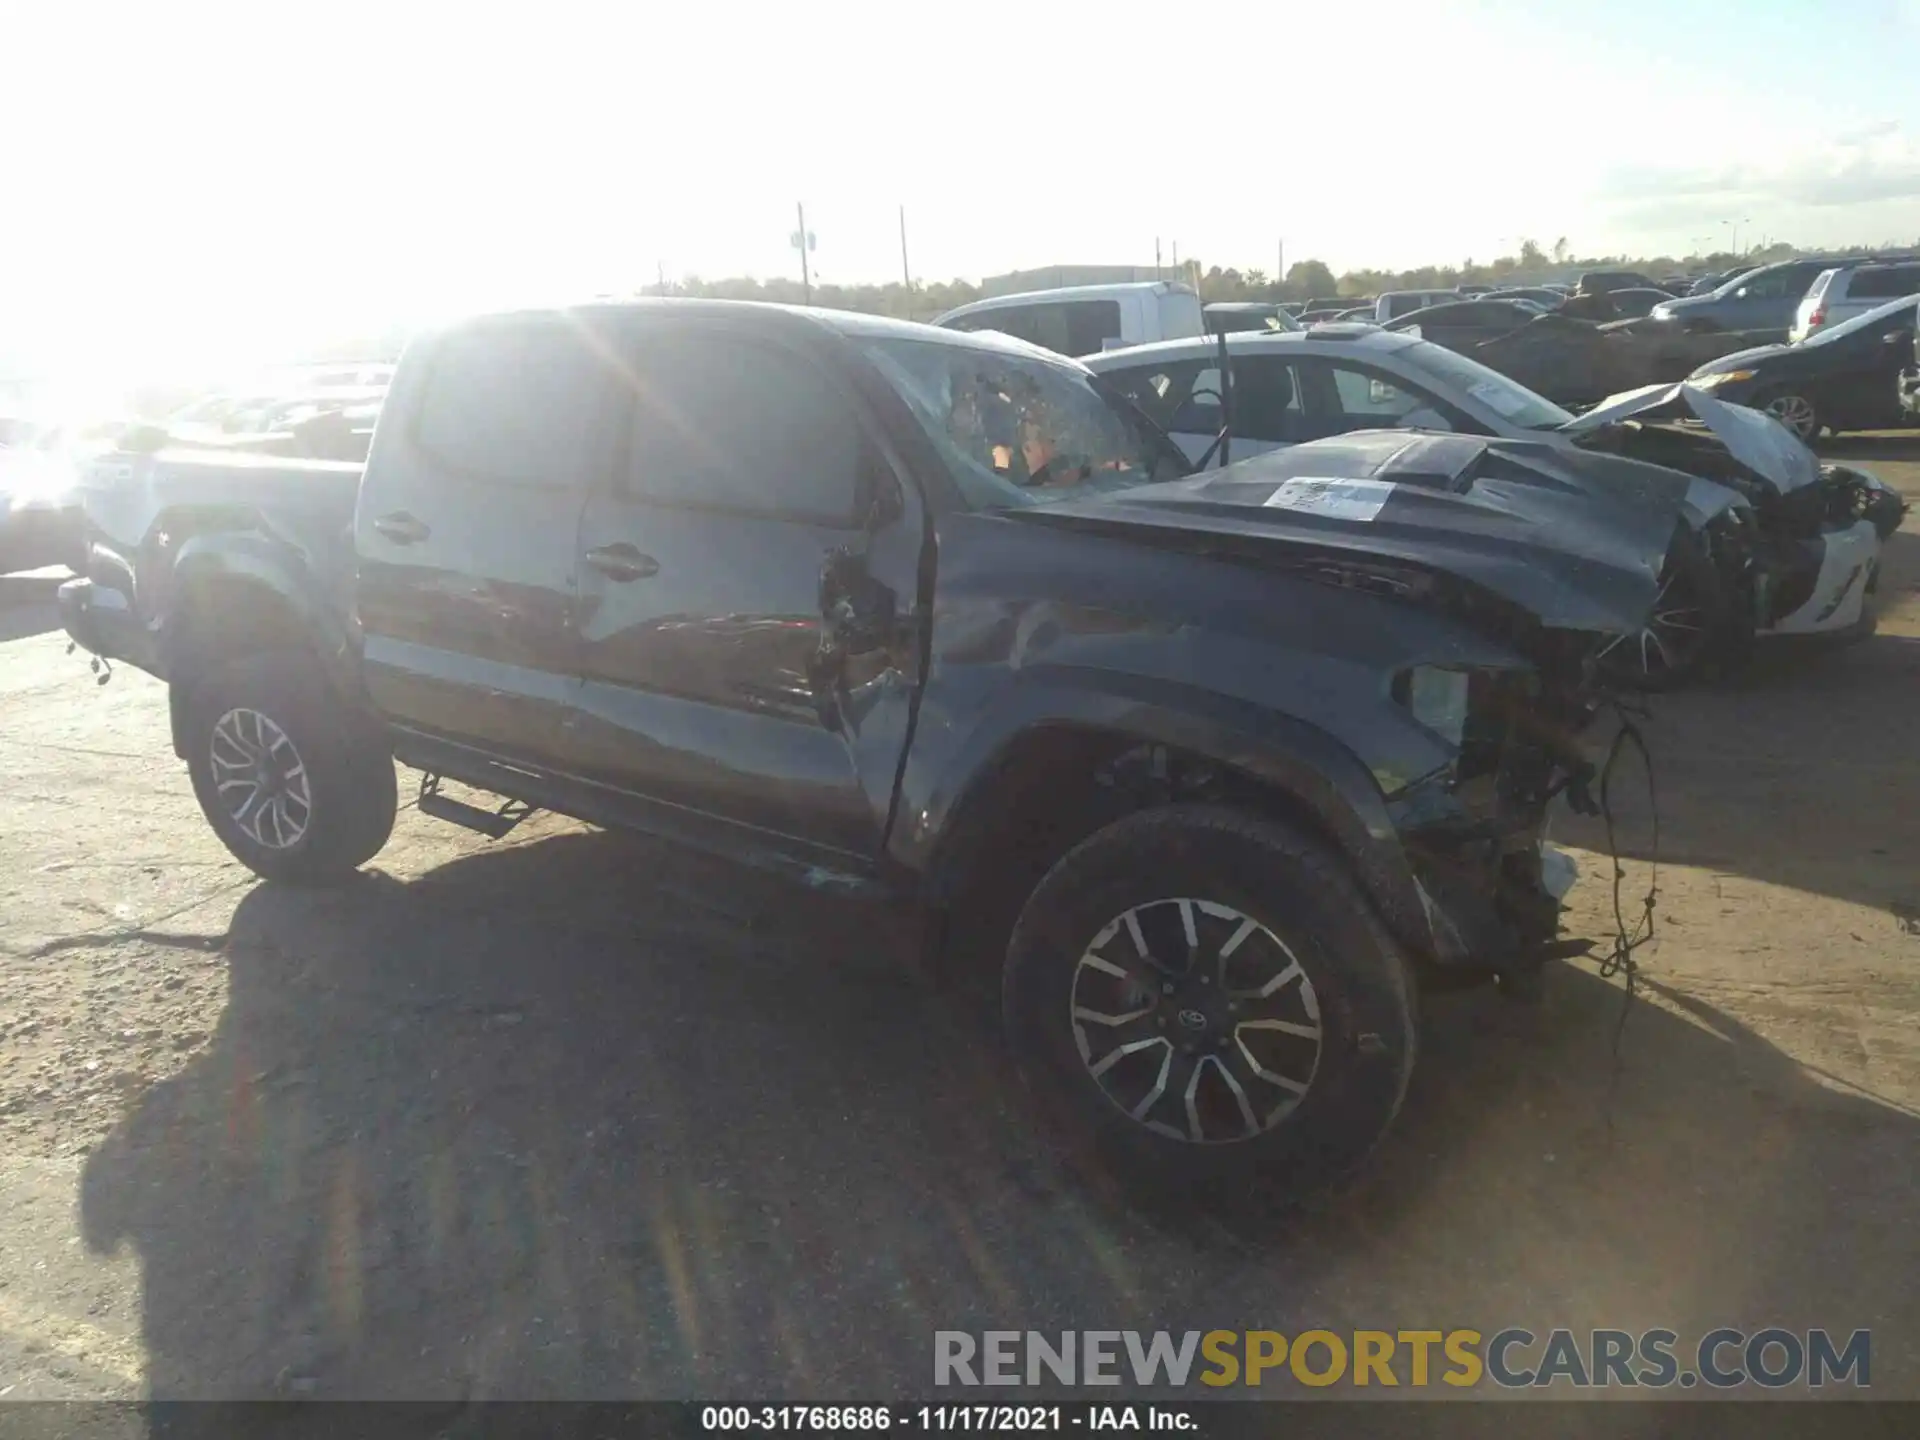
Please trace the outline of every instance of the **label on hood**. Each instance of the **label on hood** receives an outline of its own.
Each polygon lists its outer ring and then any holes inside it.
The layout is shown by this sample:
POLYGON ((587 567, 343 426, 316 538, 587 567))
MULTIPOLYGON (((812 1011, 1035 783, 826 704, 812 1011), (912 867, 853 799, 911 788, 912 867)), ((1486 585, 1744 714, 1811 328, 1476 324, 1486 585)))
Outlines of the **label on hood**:
POLYGON ((1265 506, 1286 508, 1343 520, 1371 521, 1376 517, 1396 488, 1394 483, 1367 479, 1320 477, 1294 477, 1283 482, 1265 502, 1265 506))

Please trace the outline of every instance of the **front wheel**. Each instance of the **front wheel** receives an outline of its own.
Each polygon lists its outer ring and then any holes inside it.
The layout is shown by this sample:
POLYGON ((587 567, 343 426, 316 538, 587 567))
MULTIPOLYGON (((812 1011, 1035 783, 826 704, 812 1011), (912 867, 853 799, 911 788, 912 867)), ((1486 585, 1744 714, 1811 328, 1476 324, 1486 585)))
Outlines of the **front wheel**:
POLYGON ((338 699, 308 661, 296 656, 270 652, 241 657, 218 668, 192 688, 184 736, 191 779, 203 813, 232 854, 260 877, 294 883, 322 883, 341 879, 379 851, 391 834, 398 804, 393 759, 369 722, 338 699))
POLYGON ((1031 1093, 1065 1141, 1140 1191, 1181 1194, 1257 1185, 1273 1200, 1299 1199, 1345 1175, 1373 1150, 1400 1108, 1417 1050, 1413 995, 1407 964, 1342 865, 1324 846, 1279 823, 1214 806, 1176 805, 1132 815, 1096 833, 1059 860, 1029 898, 1012 937, 1003 982, 1004 1027, 1031 1093))
POLYGON ((1776 419, 1799 439, 1810 444, 1816 437, 1822 424, 1814 402, 1802 392, 1784 389, 1764 397, 1759 407, 1776 419))
POLYGON ((1726 631, 1729 603, 1725 586, 1709 555, 1689 538, 1672 547, 1661 575, 1657 595, 1641 630, 1612 640, 1599 654, 1600 669, 1617 682, 1634 689, 1653 692, 1676 689, 1696 679, 1710 660, 1716 640, 1726 631))

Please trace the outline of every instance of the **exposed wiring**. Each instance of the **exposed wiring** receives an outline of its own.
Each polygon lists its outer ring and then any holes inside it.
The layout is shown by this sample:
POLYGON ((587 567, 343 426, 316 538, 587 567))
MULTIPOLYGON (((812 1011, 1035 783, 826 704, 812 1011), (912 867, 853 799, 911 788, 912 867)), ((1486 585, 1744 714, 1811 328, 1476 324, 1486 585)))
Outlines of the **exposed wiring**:
POLYGON ((1660 835, 1657 784, 1651 755, 1637 721, 1649 718, 1646 708, 1632 708, 1616 697, 1613 707, 1618 725, 1599 777, 1599 807, 1605 828, 1608 856, 1612 867, 1611 890, 1615 932, 1611 947, 1600 961, 1599 974, 1603 979, 1623 976, 1623 998, 1612 1041, 1612 1066, 1606 1110, 1608 1133, 1612 1135, 1613 1101, 1621 1073, 1621 1043, 1628 1018, 1637 997, 1638 963, 1635 952, 1655 938, 1659 872, 1660 835), (1645 771, 1650 814, 1649 883, 1632 926, 1628 926, 1622 891, 1626 876, 1617 842, 1611 790, 1616 764, 1629 746, 1637 752, 1645 771))

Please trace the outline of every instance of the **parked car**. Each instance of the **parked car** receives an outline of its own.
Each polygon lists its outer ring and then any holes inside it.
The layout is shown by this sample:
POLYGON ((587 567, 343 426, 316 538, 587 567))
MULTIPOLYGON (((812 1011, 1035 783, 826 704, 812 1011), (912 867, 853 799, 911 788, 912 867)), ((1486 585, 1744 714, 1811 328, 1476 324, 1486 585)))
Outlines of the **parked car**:
POLYGON ((1535 287, 1520 287, 1492 290, 1482 298, 1490 300, 1507 300, 1526 301, 1537 305, 1548 311, 1558 309, 1567 298, 1563 292, 1543 286, 1535 287))
POLYGON ((1902 407, 1908 418, 1908 424, 1920 425, 1920 334, 1916 334, 1911 365, 1901 373, 1899 380, 1899 394, 1902 407))
POLYGON ((1373 303, 1375 321, 1383 324, 1424 307, 1457 302, 1462 298, 1457 291, 1441 289, 1388 291, 1377 297, 1373 303))
POLYGON ((1641 318, 1649 314, 1654 306, 1674 298, 1671 293, 1662 289, 1624 288, 1607 292, 1606 298, 1613 308, 1616 318, 1625 319, 1641 318))
POLYGON ((994 330, 1060 354, 1069 355, 1205 334, 1203 309, 1197 292, 1187 284, 1151 281, 1075 287, 987 298, 949 310, 932 323, 942 328, 964 331, 994 330))
POLYGON ((1480 299, 1427 307, 1406 315, 1384 327, 1391 330, 1412 330, 1423 337, 1456 350, 1464 350, 1529 323, 1542 312, 1538 306, 1504 299, 1480 299))
MULTIPOLYGON (((1724 332, 1695 332, 1654 320, 1590 320, 1567 314, 1563 307, 1510 332, 1484 340, 1471 350, 1472 357, 1564 406, 1584 407, 1615 393, 1649 384, 1677 381, 1716 356, 1747 347, 1749 339, 1724 332)), ((1570 305, 1607 306, 1607 296, 1576 298, 1570 305)))
MULTIPOLYGON (((1676 608, 1610 659, 1636 684, 1653 687, 1683 683, 1715 659, 1734 660, 1756 634, 1851 635, 1872 621, 1865 602, 1882 539, 1899 525, 1903 502, 1875 476, 1846 466, 1821 467, 1799 442, 1769 443, 1777 428, 1697 392, 1685 395, 1673 385, 1642 387, 1578 417, 1498 372, 1423 338, 1374 327, 1322 327, 1299 334, 1227 337, 1231 386, 1222 385, 1219 342, 1181 342, 1086 358, 1090 369, 1147 413, 1197 465, 1298 445, 1363 429, 1404 428, 1524 441, 1560 452, 1607 453, 1686 474, 1686 519, 1715 563, 1718 588, 1701 601, 1717 617, 1713 626, 1692 629, 1676 608), (1708 425, 1708 434, 1636 417, 1683 411, 1708 425)), ((1691 558, 1683 585, 1705 593, 1706 581, 1691 558)))
POLYGON ((1597 710, 1590 656, 1645 623, 1681 500, 1581 526, 1549 523, 1551 492, 1394 484, 1389 456, 1332 484, 1294 473, 1284 455, 1193 478, 1165 439, 1079 365, 1020 342, 851 314, 712 302, 633 302, 479 318, 422 335, 404 352, 365 467, 187 455, 114 455, 89 522, 97 563, 59 594, 74 639, 168 681, 173 738, 210 825, 240 862, 272 881, 339 879, 382 848, 396 814, 395 760, 421 773, 418 810, 498 836, 536 806, 712 850, 848 896, 912 905, 935 940, 957 925, 994 946, 927 946, 929 964, 980 954, 996 970, 1013 1059, 1071 1141, 1142 1185, 1185 1193, 1262 1178, 1282 1193, 1312 1188, 1356 1164, 1383 1135, 1405 1092, 1415 1050, 1412 965, 1528 981, 1549 950, 1567 877, 1542 840, 1550 797, 1583 795, 1593 767, 1569 742, 1597 710), (497 811, 452 797, 449 782, 507 797, 497 811))
POLYGON ((1578 295, 1603 295, 1625 289, 1659 289, 1658 284, 1640 272, 1628 270, 1597 270, 1583 273, 1579 276, 1574 293, 1578 295))
POLYGON ((1801 341, 1823 328, 1834 326, 1896 298, 1920 294, 1920 262, 1905 261, 1893 263, 1852 264, 1822 271, 1813 282, 1797 310, 1788 338, 1790 343, 1801 341))
POLYGON ((1203 306, 1203 321, 1208 334, 1245 332, 1287 331, 1301 328, 1299 322, 1280 305, 1260 302, 1216 302, 1203 306))
POLYGON ((1846 262, 1838 258, 1792 260, 1765 265, 1732 278, 1707 295, 1677 298, 1657 304, 1649 313, 1650 318, 1674 322, 1684 327, 1755 333, 1769 343, 1785 340, 1800 302, 1820 272, 1846 262))
POLYGON ((1688 381, 1723 400, 1767 411, 1801 440, 1809 440, 1824 429, 1829 433, 1904 427, 1912 422, 1901 400, 1901 372, 1913 362, 1919 300, 1907 295, 1823 330, 1801 343, 1740 350, 1712 361, 1696 370, 1688 381))
POLYGON ((1696 279, 1689 287, 1685 296, 1679 297, 1708 295, 1735 279, 1752 273, 1761 267, 1754 265, 1746 265, 1719 272, 1712 272, 1696 279))
POLYGON ((19 417, 0 417, 0 575, 60 565, 77 566, 81 541, 81 513, 74 468, 62 429, 19 417))

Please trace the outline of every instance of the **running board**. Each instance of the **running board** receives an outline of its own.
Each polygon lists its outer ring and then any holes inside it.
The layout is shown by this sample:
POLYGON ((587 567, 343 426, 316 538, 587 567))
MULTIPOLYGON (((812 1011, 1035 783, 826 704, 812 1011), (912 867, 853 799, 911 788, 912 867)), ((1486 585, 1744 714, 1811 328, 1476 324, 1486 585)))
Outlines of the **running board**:
POLYGON ((474 831, 495 840, 502 838, 534 813, 534 808, 516 800, 506 800, 496 810, 490 811, 450 797, 440 790, 441 777, 434 772, 422 775, 416 808, 425 815, 474 831))

